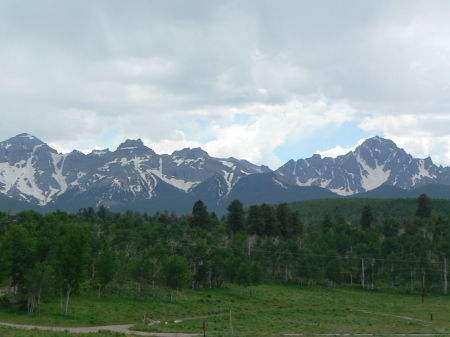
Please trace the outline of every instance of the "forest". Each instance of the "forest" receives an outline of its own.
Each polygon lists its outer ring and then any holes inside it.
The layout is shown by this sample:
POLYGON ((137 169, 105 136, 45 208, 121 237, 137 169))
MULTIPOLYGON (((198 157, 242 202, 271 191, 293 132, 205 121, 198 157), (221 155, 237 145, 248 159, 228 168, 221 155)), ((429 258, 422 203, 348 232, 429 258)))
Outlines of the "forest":
POLYGON ((231 202, 227 209, 228 213, 220 219, 199 200, 193 205, 191 213, 180 217, 173 213, 161 212, 151 215, 128 211, 122 214, 110 212, 106 207, 81 209, 75 214, 59 211, 43 214, 33 211, 0 213, 0 291, 0 307, 39 316, 41 303, 46 296, 60 297, 60 314, 67 315, 71 296, 84 291, 93 292, 100 298, 104 296, 130 297, 136 300, 177 301, 178 291, 184 288, 198 289, 202 288, 215 289, 237 284, 242 298, 245 289, 252 296, 261 283, 293 284, 301 288, 320 286, 331 288, 344 284, 352 284, 366 291, 378 290, 409 294, 416 293, 448 295, 448 260, 450 256, 450 208, 447 201, 431 199, 423 193, 417 200, 395 199, 380 203, 370 199, 320 200, 288 204, 251 206, 246 209, 238 199, 231 202))

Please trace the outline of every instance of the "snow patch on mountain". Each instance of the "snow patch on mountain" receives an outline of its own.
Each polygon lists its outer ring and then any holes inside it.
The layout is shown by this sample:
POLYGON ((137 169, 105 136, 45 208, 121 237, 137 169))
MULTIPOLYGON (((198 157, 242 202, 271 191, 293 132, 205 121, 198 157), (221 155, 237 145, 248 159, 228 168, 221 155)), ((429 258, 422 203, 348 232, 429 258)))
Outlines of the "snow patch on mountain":
POLYGON ((348 196, 354 194, 353 191, 352 191, 346 187, 341 187, 343 188, 336 189, 330 188, 329 190, 339 195, 346 196, 348 196))
POLYGON ((179 179, 173 178, 168 177, 161 172, 161 170, 158 170, 150 169, 149 172, 161 179, 163 181, 177 188, 186 192, 188 192, 193 188, 198 185, 202 181, 187 181, 179 179))
POLYGON ((53 162, 54 171, 52 175, 53 179, 57 182, 60 188, 59 190, 55 189, 52 192, 49 196, 51 197, 52 196, 59 193, 64 193, 67 189, 68 186, 66 181, 66 177, 64 177, 62 172, 64 164, 64 161, 66 156, 53 153, 51 153, 51 157, 53 162))
POLYGON ((361 168, 361 184, 363 188, 367 191, 374 189, 380 186, 387 181, 390 175, 391 170, 384 170, 384 166, 377 166, 374 168, 370 167, 361 157, 360 154, 356 156, 357 161, 361 168))
MULTIPOLYGON (((313 185, 313 183, 317 181, 317 178, 309 178, 306 182, 302 182, 299 177, 295 177, 296 179, 296 184, 300 186, 309 186, 313 185)), ((283 176, 285 175, 283 174, 282 174, 283 176)))
POLYGON ((231 191, 233 186, 233 182, 234 174, 233 172, 228 172, 224 170, 222 170, 227 186, 227 191, 224 196, 227 196, 231 191))
POLYGON ((219 162, 220 162, 225 166, 230 167, 228 168, 233 168, 235 165, 235 163, 229 161, 223 160, 219 160, 219 162))
POLYGON ((274 182, 278 185, 285 189, 289 188, 288 187, 280 181, 277 179, 273 177, 272 180, 274 182))
MULTIPOLYGON (((233 158, 213 158, 200 148, 176 151, 171 155, 160 155, 144 145, 141 140, 128 140, 119 146, 116 151, 102 150, 94 150, 88 155, 75 150, 68 154, 60 154, 38 139, 27 134, 22 134, 0 143, 0 192, 11 197, 43 205, 54 202, 65 196, 67 201, 75 195, 81 200, 95 204, 113 205, 122 204, 135 200, 143 200, 158 197, 159 193, 173 193, 166 184, 174 187, 182 193, 196 195, 196 187, 214 177, 207 190, 214 202, 228 197, 235 187, 237 182, 249 175, 272 172, 268 167, 255 165, 247 161, 233 158), (155 189, 160 182, 166 182, 155 189)), ((450 168, 437 167, 430 159, 415 159, 400 149, 391 141, 377 137, 368 139, 354 150, 336 158, 322 157, 316 154, 307 159, 291 160, 274 172, 276 176, 269 184, 273 188, 276 184, 289 189, 289 185, 322 187, 340 195, 349 195, 370 190, 386 184, 408 189, 414 188, 435 182, 450 184, 450 168)))
POLYGON ((424 178, 432 178, 430 179, 436 178, 436 175, 430 173, 425 167, 425 161, 423 160, 419 160, 418 164, 418 168, 419 172, 411 177, 412 185, 415 186, 416 186, 419 181, 424 178))

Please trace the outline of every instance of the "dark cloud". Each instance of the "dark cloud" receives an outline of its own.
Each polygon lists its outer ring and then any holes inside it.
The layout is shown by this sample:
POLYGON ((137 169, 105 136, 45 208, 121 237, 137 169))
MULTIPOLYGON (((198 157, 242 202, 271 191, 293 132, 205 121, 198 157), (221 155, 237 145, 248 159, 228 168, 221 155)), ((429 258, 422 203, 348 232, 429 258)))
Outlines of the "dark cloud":
MULTIPOLYGON (((233 151, 229 135, 238 136, 239 124, 234 120, 237 113, 250 116, 244 129, 252 133, 252 141, 242 153, 258 152, 274 158, 273 149, 303 132, 301 123, 285 124, 273 115, 302 105, 300 118, 306 119, 310 136, 324 124, 337 125, 344 120, 360 122, 365 131, 379 134, 405 136, 384 121, 396 115, 434 116, 414 129, 416 138, 439 125, 448 111, 450 83, 450 22, 447 17, 450 3, 441 1, 329 1, 34 1, 30 2, 4 1, 0 3, 0 116, 9 123, 0 126, 1 139, 23 132, 35 133, 43 139, 68 146, 86 143, 85 138, 98 139, 108 131, 121 129, 124 137, 142 137, 157 146, 203 145, 200 139, 188 138, 197 133, 182 129, 189 125, 197 129, 200 121, 207 121, 204 133, 218 137, 209 144, 209 151, 233 151), (346 117, 319 119, 315 105, 327 105, 323 111, 350 111, 346 117), (271 143, 264 140, 267 125, 284 129, 271 143)), ((441 130, 435 137, 446 137, 441 130)), ((441 144, 440 138, 430 143, 441 144)))

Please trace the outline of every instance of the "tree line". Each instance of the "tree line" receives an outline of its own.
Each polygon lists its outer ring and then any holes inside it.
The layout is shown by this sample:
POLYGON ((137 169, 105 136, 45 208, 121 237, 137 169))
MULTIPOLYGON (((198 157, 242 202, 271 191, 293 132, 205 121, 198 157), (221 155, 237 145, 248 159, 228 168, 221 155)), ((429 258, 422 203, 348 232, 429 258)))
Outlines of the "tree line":
POLYGON ((323 284, 330 288, 343 283, 354 285, 365 289, 390 288, 409 293, 420 291, 425 274, 425 291, 448 295, 448 260, 450 256, 450 218, 434 214, 433 201, 424 194, 417 199, 417 210, 403 219, 377 219, 373 208, 369 203, 362 208, 358 223, 327 213, 321 215, 322 219, 319 225, 303 223, 299 212, 292 209, 289 204, 251 206, 246 210, 238 199, 231 202, 227 209, 228 213, 220 219, 199 200, 194 204, 190 214, 179 217, 174 213, 158 212, 151 216, 127 210, 124 214, 111 212, 106 207, 81 209, 77 214, 56 211, 44 215, 30 210, 15 214, 0 212, 0 283, 9 289, 7 295, 0 297, 0 305, 8 308, 26 310, 30 314, 39 314, 43 296, 59 296, 61 314, 68 314, 71 294, 83 291, 95 291, 98 297, 111 296, 129 297, 138 300, 175 300, 181 288, 217 288, 237 284, 241 297, 248 286, 252 296, 256 286, 263 282, 281 282, 302 287, 323 284))

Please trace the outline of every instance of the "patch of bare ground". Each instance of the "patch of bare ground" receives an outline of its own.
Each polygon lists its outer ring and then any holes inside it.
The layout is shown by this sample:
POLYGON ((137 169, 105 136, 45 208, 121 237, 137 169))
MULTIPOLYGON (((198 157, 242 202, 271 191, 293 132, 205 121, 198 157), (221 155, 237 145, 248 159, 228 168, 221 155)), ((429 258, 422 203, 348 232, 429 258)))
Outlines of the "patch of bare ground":
POLYGON ((0 322, 1 325, 13 327, 28 330, 37 329, 41 330, 62 331, 67 331, 71 333, 88 333, 97 332, 100 330, 107 330, 115 332, 119 332, 132 335, 141 336, 169 337, 188 337, 197 336, 200 334, 180 333, 174 333, 152 332, 145 332, 129 330, 133 327, 133 324, 119 325, 100 326, 92 327, 54 327, 50 326, 30 325, 10 323, 1 321, 0 322))
POLYGON ((381 313, 371 312, 362 310, 359 312, 362 312, 368 314, 381 315, 395 317, 410 320, 423 322, 427 323, 431 323, 428 321, 426 321, 406 316, 395 315, 383 313, 381 313))

